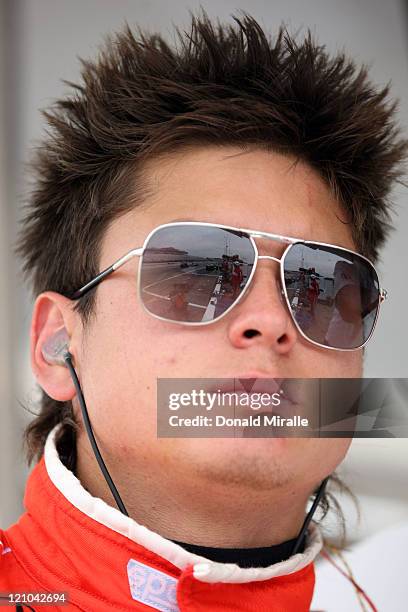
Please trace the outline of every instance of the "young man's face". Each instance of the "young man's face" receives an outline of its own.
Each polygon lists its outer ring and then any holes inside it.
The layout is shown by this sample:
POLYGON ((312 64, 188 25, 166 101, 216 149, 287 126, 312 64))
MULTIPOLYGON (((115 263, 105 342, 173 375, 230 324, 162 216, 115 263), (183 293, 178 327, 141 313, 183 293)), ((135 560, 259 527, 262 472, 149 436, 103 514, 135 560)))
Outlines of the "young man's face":
MULTIPOLYGON (((279 263, 270 259, 259 260, 252 284, 238 304, 225 316, 212 324, 198 327, 162 321, 149 315, 137 300, 137 258, 128 262, 98 286, 95 315, 84 330, 73 303, 57 294, 42 294, 37 300, 32 329, 33 366, 39 382, 50 396, 62 401, 73 399, 74 408, 81 422, 74 386, 66 368, 47 365, 41 357, 41 344, 52 331, 65 324, 70 335, 70 347, 99 447, 119 490, 128 494, 137 505, 144 491, 149 490, 151 509, 162 507, 163 490, 168 492, 170 474, 173 506, 214 503, 248 499, 252 503, 289 498, 298 509, 298 524, 302 519, 307 498, 324 478, 333 472, 347 452, 351 438, 157 438, 156 427, 157 417, 156 378, 349 378, 362 376, 362 351, 344 352, 320 348, 303 339, 295 328, 281 293, 279 263)), ((181 152, 149 163, 146 172, 150 194, 144 204, 112 223, 103 240, 99 269, 104 269, 132 249, 142 246, 147 234, 158 225, 182 218, 242 227, 334 244, 355 250, 344 214, 321 179, 306 165, 278 154, 257 150, 243 152, 235 147, 209 147, 181 152)), ((80 477, 92 471, 93 457, 86 434, 83 430, 78 437, 78 466, 80 477)), ((286 245, 270 240, 256 238, 259 254, 280 258, 286 245)))
MULTIPOLYGON (((156 433, 156 378, 323 377, 360 377, 362 373, 362 351, 342 352, 317 347, 303 339, 296 330, 280 292, 279 265, 272 260, 260 260, 251 287, 236 307, 219 321, 199 328, 161 321, 149 315, 138 301, 136 289, 137 257, 128 263, 98 286, 95 318, 80 339, 77 332, 72 344, 76 366, 96 435, 111 466, 118 462, 127 472, 130 482, 137 483, 136 474, 158 472, 172 476, 176 482, 193 480, 202 488, 217 482, 249 490, 265 491, 283 487, 309 491, 334 470, 347 451, 351 439, 252 438, 240 439, 158 439, 156 433), (244 333, 248 329, 260 332, 248 338, 244 333)), ((142 245, 147 234, 158 225, 178 219, 186 219, 238 226, 335 244, 356 250, 345 216, 318 175, 306 165, 277 154, 260 151, 243 152, 233 147, 199 149, 178 154, 161 161, 151 162, 146 172, 155 191, 142 210, 135 209, 113 223, 104 238, 100 264, 102 270, 130 250, 142 245)), ((286 246, 277 242, 257 239, 259 253, 280 257, 286 246)))

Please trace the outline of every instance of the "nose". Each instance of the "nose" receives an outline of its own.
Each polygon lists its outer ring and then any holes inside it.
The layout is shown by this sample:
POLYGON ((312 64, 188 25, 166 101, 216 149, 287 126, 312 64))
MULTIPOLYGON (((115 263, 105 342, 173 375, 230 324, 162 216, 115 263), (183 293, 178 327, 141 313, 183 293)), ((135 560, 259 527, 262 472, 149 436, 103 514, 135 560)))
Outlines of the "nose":
POLYGON ((259 260, 274 260, 272 261, 259 261, 250 286, 240 302, 231 310, 229 322, 228 334, 230 342, 237 348, 244 348, 256 345, 263 345, 280 354, 288 353, 297 341, 297 332, 288 309, 279 273, 279 267, 275 262, 281 261, 274 257, 260 255, 259 260))

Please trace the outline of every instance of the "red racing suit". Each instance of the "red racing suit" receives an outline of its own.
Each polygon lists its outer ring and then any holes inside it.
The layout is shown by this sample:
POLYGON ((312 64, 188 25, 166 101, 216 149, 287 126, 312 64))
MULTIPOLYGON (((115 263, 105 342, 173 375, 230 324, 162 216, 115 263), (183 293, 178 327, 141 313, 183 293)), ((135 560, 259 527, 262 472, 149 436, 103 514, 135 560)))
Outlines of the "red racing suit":
POLYGON ((314 561, 322 546, 322 537, 316 524, 310 524, 304 552, 265 568, 241 568, 237 565, 212 561, 189 552, 180 546, 139 524, 102 500, 91 495, 60 459, 55 444, 57 425, 47 438, 43 457, 29 475, 24 498, 25 512, 15 524, 0 533, 0 594, 29 592, 54 594, 55 602, 45 606, 31 602, 19 607, 14 604, 3 609, 40 612, 50 610, 96 612, 120 611, 205 612, 309 612, 315 582, 314 561), (61 605, 62 597, 57 593, 64 593, 68 603, 61 605))

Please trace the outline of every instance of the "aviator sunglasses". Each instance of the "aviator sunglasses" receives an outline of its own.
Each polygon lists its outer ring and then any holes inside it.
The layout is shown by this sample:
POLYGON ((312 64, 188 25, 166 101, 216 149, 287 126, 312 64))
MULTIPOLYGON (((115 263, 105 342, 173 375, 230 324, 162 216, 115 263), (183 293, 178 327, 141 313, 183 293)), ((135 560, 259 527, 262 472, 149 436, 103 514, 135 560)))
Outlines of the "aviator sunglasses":
POLYGON ((133 257, 140 257, 137 280, 137 292, 142 305, 149 314, 161 320, 195 326, 206 325, 219 320, 238 304, 250 287, 259 259, 269 259, 279 263, 280 269, 281 291, 294 324, 303 338, 320 347, 349 351, 363 348, 372 335, 378 318, 380 304, 387 298, 387 292, 381 288, 375 267, 367 258, 351 250, 335 245, 279 235, 267 232, 203 222, 185 221, 160 225, 150 232, 142 247, 131 250, 75 292, 70 299, 79 299, 133 257), (288 245, 281 258, 259 254, 255 239, 272 239, 288 245))

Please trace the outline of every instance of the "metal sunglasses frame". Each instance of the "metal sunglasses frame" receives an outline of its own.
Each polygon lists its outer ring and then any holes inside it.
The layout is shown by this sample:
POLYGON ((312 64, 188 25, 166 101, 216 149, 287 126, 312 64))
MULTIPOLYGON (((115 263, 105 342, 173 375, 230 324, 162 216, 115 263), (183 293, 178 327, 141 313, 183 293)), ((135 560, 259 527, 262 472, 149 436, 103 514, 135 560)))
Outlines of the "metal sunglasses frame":
POLYGON ((70 298, 74 300, 79 299, 131 259, 140 256, 138 269, 137 288, 138 297, 143 308, 149 315, 166 322, 192 326, 201 326, 210 324, 218 321, 229 313, 240 301, 246 293, 251 284, 260 259, 270 259, 280 264, 280 270, 281 292, 285 299, 291 318, 302 337, 309 342, 322 348, 346 352, 363 349, 372 336, 378 320, 380 307, 387 297, 387 291, 379 286, 379 301, 372 329, 368 337, 362 345, 352 348, 338 348, 319 343, 307 337, 301 328, 292 312, 287 292, 284 276, 284 261, 292 246, 296 244, 309 244, 330 247, 356 255, 366 261, 374 271, 379 283, 379 278, 376 268, 369 259, 357 252, 334 244, 314 241, 245 228, 207 222, 191 221, 181 221, 162 224, 154 228, 147 236, 142 247, 132 249, 76 291, 70 298), (143 301, 140 283, 142 262, 142 256, 152 236, 161 229, 181 226, 192 226, 211 227, 245 233, 253 246, 255 258, 252 270, 242 291, 233 303, 221 314, 215 318, 208 321, 188 322, 178 321, 159 316, 148 310, 143 301), (255 238, 265 238, 280 242, 288 245, 281 258, 259 254, 255 238))

